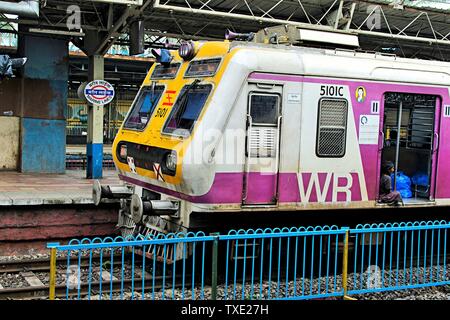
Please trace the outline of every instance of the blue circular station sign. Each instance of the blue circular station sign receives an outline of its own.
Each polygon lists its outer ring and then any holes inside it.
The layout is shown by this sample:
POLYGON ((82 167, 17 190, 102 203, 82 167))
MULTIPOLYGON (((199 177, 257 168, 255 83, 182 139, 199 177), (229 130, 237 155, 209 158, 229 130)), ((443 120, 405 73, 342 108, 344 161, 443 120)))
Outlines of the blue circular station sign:
POLYGON ((98 105, 105 105, 111 102, 115 95, 115 91, 112 85, 108 82, 104 80, 93 80, 87 84, 84 90, 84 94, 86 98, 90 103, 98 105))

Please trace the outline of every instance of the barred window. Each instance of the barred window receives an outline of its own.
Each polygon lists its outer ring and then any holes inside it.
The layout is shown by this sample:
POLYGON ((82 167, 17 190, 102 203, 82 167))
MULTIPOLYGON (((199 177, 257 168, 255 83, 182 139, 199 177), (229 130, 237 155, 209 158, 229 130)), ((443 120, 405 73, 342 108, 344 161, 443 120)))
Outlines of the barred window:
POLYGON ((275 158, 276 156, 278 142, 277 135, 278 129, 279 109, 280 109, 279 102, 280 98, 277 94, 272 94, 250 93, 250 113, 252 121, 252 125, 248 133, 248 140, 250 156, 260 158, 275 158))
POLYGON ((321 99, 319 103, 318 124, 316 150, 317 156, 322 157, 342 157, 345 156, 347 124, 347 116, 348 110, 347 101, 343 99, 321 99))

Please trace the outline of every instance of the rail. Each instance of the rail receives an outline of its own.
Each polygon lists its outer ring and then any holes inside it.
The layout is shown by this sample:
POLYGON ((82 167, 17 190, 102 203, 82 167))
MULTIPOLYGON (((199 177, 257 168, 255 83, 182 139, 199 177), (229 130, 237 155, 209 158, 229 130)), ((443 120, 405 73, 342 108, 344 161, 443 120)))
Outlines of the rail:
MULTIPOLYGON (((66 169, 71 170, 76 169, 80 169, 85 170, 87 167, 87 158, 86 154, 82 153, 68 153, 70 154, 66 154, 66 169)), ((113 159, 111 154, 103 154, 102 165, 103 169, 115 169, 115 167, 113 159)))
MULTIPOLYGON (((48 280, 48 276, 50 271, 50 267, 53 266, 60 271, 65 270, 66 261, 66 257, 55 257, 54 262, 47 258, 41 258, 5 260, 0 260, 0 300, 9 299, 27 299, 48 298, 49 290, 49 286, 52 287, 48 280)), ((99 255, 94 255, 91 257, 82 257, 80 266, 85 268, 92 264, 99 264, 99 255)), ((57 296, 61 298, 63 289, 65 294, 66 286, 56 286, 57 296)))

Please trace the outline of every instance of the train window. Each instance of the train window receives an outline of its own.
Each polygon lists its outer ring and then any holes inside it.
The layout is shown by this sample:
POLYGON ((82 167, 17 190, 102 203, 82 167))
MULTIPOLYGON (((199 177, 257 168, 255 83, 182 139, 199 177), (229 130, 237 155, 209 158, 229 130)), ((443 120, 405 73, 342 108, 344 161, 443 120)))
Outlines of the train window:
POLYGON ((156 106, 157 105, 164 90, 164 86, 156 86, 152 91, 152 87, 145 87, 139 92, 138 96, 135 100, 130 113, 124 123, 124 128, 141 130, 145 128, 156 106))
POLYGON ((185 77, 202 77, 213 76, 216 72, 218 68, 221 61, 221 59, 219 58, 215 58, 213 59, 209 59, 193 61, 190 63, 188 68, 185 74, 185 77))
POLYGON ((151 76, 151 79, 173 79, 175 78, 177 73, 180 66, 180 63, 172 63, 174 64, 166 65, 160 64, 156 66, 151 76))
POLYGON ((176 134, 187 137, 192 130, 194 125, 200 114, 212 89, 212 85, 197 85, 198 80, 195 80, 192 84, 184 86, 184 87, 181 91, 179 96, 164 127, 163 132, 176 134))
POLYGON ((319 103, 317 140, 316 147, 316 152, 319 157, 342 157, 345 156, 347 124, 347 117, 348 109, 347 100, 343 99, 321 99, 319 103))
POLYGON ((275 95, 252 94, 250 97, 250 114, 252 118, 252 122, 255 124, 272 125, 277 125, 278 113, 279 96, 275 95))

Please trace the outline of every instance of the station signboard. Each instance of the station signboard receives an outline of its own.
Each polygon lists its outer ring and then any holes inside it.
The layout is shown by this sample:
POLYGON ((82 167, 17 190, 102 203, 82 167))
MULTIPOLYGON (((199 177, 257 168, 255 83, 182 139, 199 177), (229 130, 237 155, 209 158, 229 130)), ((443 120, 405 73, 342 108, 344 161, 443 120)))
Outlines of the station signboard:
POLYGON ((115 91, 112 85, 108 82, 104 80, 94 80, 89 82, 84 89, 84 94, 88 102, 92 104, 99 105, 106 105, 112 101, 115 95, 115 91))

